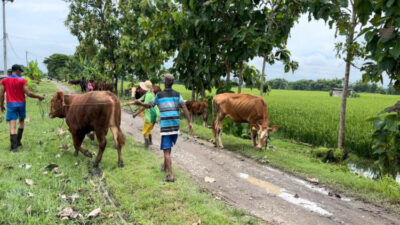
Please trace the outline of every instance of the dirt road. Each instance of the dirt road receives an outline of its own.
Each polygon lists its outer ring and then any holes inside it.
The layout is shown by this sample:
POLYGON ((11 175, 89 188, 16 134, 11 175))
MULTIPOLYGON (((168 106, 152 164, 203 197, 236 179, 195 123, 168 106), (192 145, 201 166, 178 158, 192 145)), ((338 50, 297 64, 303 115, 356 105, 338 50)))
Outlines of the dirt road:
MULTIPOLYGON (((228 151, 215 149, 210 143, 180 134, 177 145, 173 149, 173 164, 178 166, 189 174, 195 181, 221 199, 237 208, 243 209, 271 224, 355 224, 359 225, 374 224, 400 224, 400 216, 386 212, 381 208, 353 199, 342 196, 340 198, 328 195, 331 191, 267 166, 261 165, 250 159, 244 158, 228 151), (215 179, 214 183, 207 183, 203 180, 207 176, 215 179)), ((132 136, 135 140, 143 142, 143 138, 141 134, 141 128, 143 123, 141 118, 133 119, 129 113, 125 112, 122 115, 122 128, 126 134, 132 136)), ((160 141, 159 128, 157 125, 153 131, 154 152, 160 155, 159 147, 160 141)), ((61 91, 70 92, 72 91, 59 84, 55 83, 61 91)))

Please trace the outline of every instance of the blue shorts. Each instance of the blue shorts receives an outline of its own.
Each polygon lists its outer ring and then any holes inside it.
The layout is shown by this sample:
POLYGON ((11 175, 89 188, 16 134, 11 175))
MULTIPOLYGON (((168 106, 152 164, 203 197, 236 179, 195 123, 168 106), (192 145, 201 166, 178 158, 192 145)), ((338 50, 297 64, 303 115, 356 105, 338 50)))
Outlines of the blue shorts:
POLYGON ((13 107, 7 106, 6 120, 7 122, 13 120, 21 119, 25 119, 26 117, 26 106, 24 105, 25 106, 21 106, 13 107))
POLYGON ((179 135, 175 134, 173 135, 167 135, 161 136, 161 141, 160 150, 164 150, 169 149, 173 147, 177 140, 178 136, 179 135))

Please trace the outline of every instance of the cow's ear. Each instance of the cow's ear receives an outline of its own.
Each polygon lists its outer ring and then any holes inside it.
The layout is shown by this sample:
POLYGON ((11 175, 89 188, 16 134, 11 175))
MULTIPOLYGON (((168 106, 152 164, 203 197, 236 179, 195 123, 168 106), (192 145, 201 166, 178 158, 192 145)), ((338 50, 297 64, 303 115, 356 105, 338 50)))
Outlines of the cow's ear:
POLYGON ((64 96, 63 92, 57 92, 57 98, 59 99, 63 99, 64 96))
POLYGON ((272 127, 269 127, 269 131, 272 132, 273 132, 277 131, 278 127, 277 125, 273 125, 272 127))

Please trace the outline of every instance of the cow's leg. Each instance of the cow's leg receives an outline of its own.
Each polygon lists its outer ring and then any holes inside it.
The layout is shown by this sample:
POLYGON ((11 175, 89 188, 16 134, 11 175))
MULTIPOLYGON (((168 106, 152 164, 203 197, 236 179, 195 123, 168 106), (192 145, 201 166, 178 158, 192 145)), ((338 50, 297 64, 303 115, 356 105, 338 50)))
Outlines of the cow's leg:
POLYGON ((223 123, 222 123, 225 118, 225 115, 221 113, 218 113, 217 117, 216 128, 216 132, 218 136, 219 144, 219 146, 222 150, 224 147, 222 143, 222 131, 223 123))
POLYGON ((73 142, 75 150, 74 155, 77 156, 78 156, 81 146, 83 139, 80 138, 76 133, 77 132, 71 132, 73 138, 73 142))
POLYGON ((203 126, 206 127, 207 120, 207 116, 208 112, 203 112, 203 126))
POLYGON ((253 147, 256 147, 256 140, 257 134, 257 130, 255 126, 250 125, 251 132, 251 136, 252 142, 253 147))
POLYGON ((97 156, 93 165, 93 166, 97 168, 102 159, 102 156, 103 154, 107 143, 106 138, 106 134, 102 131, 95 131, 96 135, 99 145, 99 150, 97 156))
POLYGON ((115 144, 117 146, 118 156, 118 165, 119 167, 123 167, 124 166, 122 158, 121 147, 122 147, 121 144, 123 143, 119 143, 118 138, 119 133, 120 131, 118 127, 114 126, 112 127, 110 127, 110 128, 112 132, 115 144))
POLYGON ((85 136, 85 133, 84 133, 80 131, 74 131, 70 133, 73 135, 73 139, 75 151, 74 155, 77 156, 79 151, 83 153, 86 156, 90 158, 92 157, 92 155, 89 151, 82 148, 82 146, 81 146, 85 136))

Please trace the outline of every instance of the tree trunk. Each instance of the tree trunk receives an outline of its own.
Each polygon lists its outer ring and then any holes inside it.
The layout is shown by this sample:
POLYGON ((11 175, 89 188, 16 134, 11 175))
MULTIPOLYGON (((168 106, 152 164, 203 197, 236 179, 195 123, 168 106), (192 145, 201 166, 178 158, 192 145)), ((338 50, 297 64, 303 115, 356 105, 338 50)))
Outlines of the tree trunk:
POLYGON ((204 101, 206 96, 205 95, 205 90, 204 85, 200 86, 202 87, 201 90, 201 96, 203 99, 204 101))
POLYGON ((241 93, 243 81, 243 63, 240 63, 239 79, 238 88, 238 93, 241 93))
POLYGON ((193 85, 192 86, 192 101, 196 100, 195 99, 195 89, 193 85))
POLYGON ((231 68, 229 60, 227 60, 226 65, 226 76, 227 76, 226 80, 226 84, 229 85, 230 83, 230 78, 231 68))
POLYGON ((120 97, 124 97, 124 80, 125 79, 121 78, 120 89, 120 97))
POLYGON ((266 59, 266 55, 263 59, 263 63, 262 72, 260 79, 260 96, 262 97, 264 93, 263 88, 264 90, 264 79, 265 73, 266 59))
POLYGON ((118 94, 118 78, 116 74, 114 74, 114 82, 113 82, 115 94, 119 95, 118 94))
MULTIPOLYGON (((353 59, 353 54, 351 50, 347 49, 346 64, 344 81, 343 88, 341 107, 340 114, 339 128, 338 141, 338 148, 342 149, 345 153, 345 156, 347 152, 344 148, 345 140, 345 125, 346 113, 347 95, 349 79, 350 73, 351 63, 353 59)), ((354 33, 356 25, 356 13, 353 5, 352 12, 352 16, 350 29, 346 40, 347 48, 348 48, 353 45, 354 39, 354 33)))

